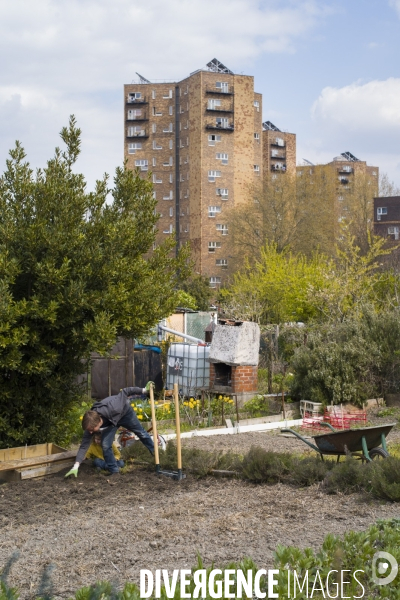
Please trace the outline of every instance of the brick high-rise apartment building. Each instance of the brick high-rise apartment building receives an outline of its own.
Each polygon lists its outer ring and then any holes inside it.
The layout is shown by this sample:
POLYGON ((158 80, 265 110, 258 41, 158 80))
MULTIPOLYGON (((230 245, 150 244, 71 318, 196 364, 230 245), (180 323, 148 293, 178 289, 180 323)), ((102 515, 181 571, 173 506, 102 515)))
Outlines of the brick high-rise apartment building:
POLYGON ((155 195, 161 217, 159 223, 159 238, 175 233, 178 245, 190 241, 197 271, 209 278, 211 287, 218 286, 223 280, 229 261, 228 213, 231 208, 247 199, 250 187, 261 180, 263 173, 263 133, 262 116, 262 96, 254 91, 254 77, 235 74, 215 59, 208 64, 209 70, 197 70, 181 81, 169 83, 152 83, 140 76, 140 82, 124 85, 125 136, 124 151, 130 168, 152 173, 155 195))

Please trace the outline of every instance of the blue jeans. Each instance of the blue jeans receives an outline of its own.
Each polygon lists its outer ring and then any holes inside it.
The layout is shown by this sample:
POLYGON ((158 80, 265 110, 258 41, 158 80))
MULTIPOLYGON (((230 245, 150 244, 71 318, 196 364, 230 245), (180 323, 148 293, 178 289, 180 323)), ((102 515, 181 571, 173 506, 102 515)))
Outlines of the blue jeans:
POLYGON ((131 406, 128 409, 117 424, 117 426, 111 426, 102 431, 102 437, 101 441, 106 469, 112 473, 119 471, 119 467, 115 458, 112 448, 116 432, 119 427, 123 427, 128 430, 134 433, 152 454, 154 454, 154 444, 152 439, 148 432, 144 430, 131 406))
MULTIPOLYGON (((105 461, 102 459, 98 458, 94 458, 93 461, 93 466, 100 469, 105 470, 107 470, 107 466, 105 461)), ((116 463, 119 468, 120 468, 124 467, 124 463, 125 464, 123 460, 116 460, 116 463)))

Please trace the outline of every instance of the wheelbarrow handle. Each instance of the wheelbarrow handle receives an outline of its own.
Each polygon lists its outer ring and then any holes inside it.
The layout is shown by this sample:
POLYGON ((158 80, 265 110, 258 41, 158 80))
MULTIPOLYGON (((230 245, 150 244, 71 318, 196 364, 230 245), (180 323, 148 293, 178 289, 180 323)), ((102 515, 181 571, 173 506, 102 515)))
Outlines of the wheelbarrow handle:
POLYGON ((338 431, 330 424, 326 422, 321 422, 318 424, 329 427, 329 428, 334 432, 338 431))
POLYGON ((305 438, 295 431, 291 429, 285 428, 280 430, 282 431, 280 432, 285 432, 290 433, 294 435, 310 447, 314 450, 321 454, 321 453, 318 447, 307 440, 305 438))

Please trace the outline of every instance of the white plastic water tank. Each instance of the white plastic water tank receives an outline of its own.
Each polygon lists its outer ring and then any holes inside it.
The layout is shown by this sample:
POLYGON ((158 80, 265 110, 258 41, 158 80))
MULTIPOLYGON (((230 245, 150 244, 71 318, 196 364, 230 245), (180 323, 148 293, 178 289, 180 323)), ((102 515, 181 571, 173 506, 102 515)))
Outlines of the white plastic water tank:
POLYGON ((172 389, 175 383, 177 383, 181 394, 185 396, 193 396, 197 395, 200 388, 209 387, 209 375, 210 369, 208 360, 210 348, 208 345, 202 345, 183 343, 172 343, 168 351, 167 360, 167 374, 166 389, 172 389))

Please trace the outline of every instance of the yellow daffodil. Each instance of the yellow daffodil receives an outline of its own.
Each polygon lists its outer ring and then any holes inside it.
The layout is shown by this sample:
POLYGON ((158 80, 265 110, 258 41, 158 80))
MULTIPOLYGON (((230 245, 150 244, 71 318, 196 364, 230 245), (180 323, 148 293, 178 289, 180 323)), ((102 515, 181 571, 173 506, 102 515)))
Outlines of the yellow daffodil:
POLYGON ((81 419, 79 420, 83 420, 83 416, 78 417, 81 419))
POLYGON ((143 419, 143 415, 140 414, 136 416, 139 418, 137 419, 142 420, 143 419))

